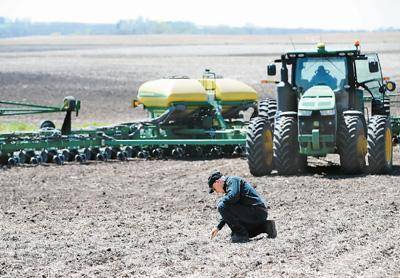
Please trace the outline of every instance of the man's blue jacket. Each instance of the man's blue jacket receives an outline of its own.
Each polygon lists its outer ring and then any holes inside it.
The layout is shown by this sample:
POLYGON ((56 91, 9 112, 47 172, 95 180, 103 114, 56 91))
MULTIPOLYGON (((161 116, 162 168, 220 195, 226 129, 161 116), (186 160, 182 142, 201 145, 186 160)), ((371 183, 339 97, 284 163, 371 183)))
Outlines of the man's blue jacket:
MULTIPOLYGON (((217 205, 218 209, 224 208, 225 206, 234 205, 255 206, 266 207, 266 203, 264 199, 259 195, 251 184, 247 182, 243 179, 239 177, 231 176, 227 176, 225 182, 225 187, 226 195, 220 199, 217 205)), ((217 227, 219 230, 222 229, 225 224, 225 222, 222 218, 217 227)), ((240 209, 240 207, 237 208, 240 209)))

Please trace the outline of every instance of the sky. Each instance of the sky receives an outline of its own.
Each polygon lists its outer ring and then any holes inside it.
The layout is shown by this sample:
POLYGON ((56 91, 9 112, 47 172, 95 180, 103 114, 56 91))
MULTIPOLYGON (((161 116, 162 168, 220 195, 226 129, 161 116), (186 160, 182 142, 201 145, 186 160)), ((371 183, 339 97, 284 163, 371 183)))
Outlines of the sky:
POLYGON ((34 22, 48 22, 53 21, 95 23, 115 23, 121 19, 133 19, 140 16, 149 19, 161 21, 190 21, 200 25, 219 25, 242 26, 248 24, 263 27, 302 28, 333 29, 338 30, 371 30, 389 27, 400 28, 400 0, 336 0, 332 1, 314 0, 273 0, 247 0, 243 1, 227 0, 201 0, 197 1, 187 0, 114 0, 110 1, 98 0, 0 0, 0 16, 11 18, 29 19, 34 22))

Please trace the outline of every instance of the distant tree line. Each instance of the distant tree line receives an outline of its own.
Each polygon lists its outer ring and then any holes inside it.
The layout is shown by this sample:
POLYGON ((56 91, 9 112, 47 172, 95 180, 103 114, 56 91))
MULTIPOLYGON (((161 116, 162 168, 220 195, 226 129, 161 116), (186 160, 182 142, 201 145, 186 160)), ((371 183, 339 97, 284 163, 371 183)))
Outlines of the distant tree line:
POLYGON ((269 28, 257 27, 252 25, 248 25, 241 27, 235 27, 223 25, 213 26, 199 26, 191 22, 181 21, 162 21, 162 22, 150 20, 140 17, 133 20, 120 20, 116 25, 118 34, 214 34, 218 35, 223 34, 235 35, 258 34, 276 34, 299 33, 299 32, 306 33, 320 32, 323 30, 317 29, 298 29, 276 28, 269 28))
POLYGON ((116 24, 91 24, 81 23, 45 22, 34 22, 34 23, 24 19, 12 20, 2 17, 0 17, 0 37, 17 37, 24 36, 47 35, 58 34, 63 35, 82 34, 112 34, 116 33, 116 24))
MULTIPOLYGON (((25 19, 10 20, 4 17, 0 17, 0 38, 13 37, 56 34, 63 35, 101 35, 124 34, 213 34, 220 35, 224 34, 233 35, 249 35, 254 34, 258 35, 273 34, 310 33, 333 32, 338 30, 305 29, 301 28, 277 28, 259 27, 251 25, 247 25, 240 27, 234 27, 222 25, 216 26, 199 26, 191 22, 183 21, 157 21, 146 19, 141 17, 131 20, 121 20, 114 24, 98 24, 76 23, 54 22, 47 23, 43 22, 31 22, 25 19)), ((379 29, 379 31, 399 31, 399 29, 388 28, 390 29, 379 29)))

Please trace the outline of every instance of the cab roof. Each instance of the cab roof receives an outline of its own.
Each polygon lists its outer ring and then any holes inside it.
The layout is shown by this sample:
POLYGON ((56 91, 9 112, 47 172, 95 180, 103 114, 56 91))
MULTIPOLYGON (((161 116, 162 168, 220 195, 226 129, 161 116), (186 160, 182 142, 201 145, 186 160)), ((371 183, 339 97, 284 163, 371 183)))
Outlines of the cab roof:
POLYGON ((348 57, 361 58, 365 57, 365 55, 360 53, 361 52, 358 47, 356 49, 338 50, 331 50, 329 51, 325 49, 325 45, 321 43, 317 45, 317 49, 314 51, 291 51, 286 53, 279 59, 274 62, 280 62, 283 60, 281 59, 287 60, 294 60, 298 58, 313 57, 348 57))

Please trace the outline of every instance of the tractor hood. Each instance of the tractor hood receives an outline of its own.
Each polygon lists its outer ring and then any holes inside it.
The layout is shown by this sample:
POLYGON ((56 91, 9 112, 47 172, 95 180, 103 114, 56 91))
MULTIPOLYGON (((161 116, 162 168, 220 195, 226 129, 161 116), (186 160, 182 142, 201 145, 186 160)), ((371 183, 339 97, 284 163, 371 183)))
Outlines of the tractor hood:
POLYGON ((333 91, 329 86, 322 85, 318 85, 310 88, 303 94, 300 100, 299 105, 299 110, 328 110, 335 109, 335 95, 333 91))

